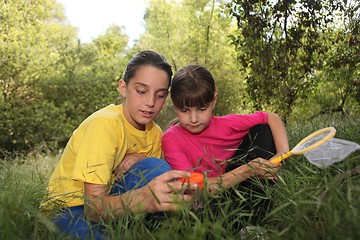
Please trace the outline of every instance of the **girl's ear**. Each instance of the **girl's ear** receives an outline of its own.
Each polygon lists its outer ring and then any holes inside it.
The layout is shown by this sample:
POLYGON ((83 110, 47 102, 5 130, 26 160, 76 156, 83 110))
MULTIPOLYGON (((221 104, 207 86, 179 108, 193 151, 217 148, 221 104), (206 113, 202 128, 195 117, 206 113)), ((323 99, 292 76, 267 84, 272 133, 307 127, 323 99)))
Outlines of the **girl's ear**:
POLYGON ((120 81, 119 79, 118 85, 118 89, 121 95, 125 98, 126 96, 126 85, 125 81, 121 79, 120 81))
POLYGON ((218 96, 218 93, 216 92, 215 91, 213 103, 212 105, 214 106, 212 106, 214 110, 218 96))

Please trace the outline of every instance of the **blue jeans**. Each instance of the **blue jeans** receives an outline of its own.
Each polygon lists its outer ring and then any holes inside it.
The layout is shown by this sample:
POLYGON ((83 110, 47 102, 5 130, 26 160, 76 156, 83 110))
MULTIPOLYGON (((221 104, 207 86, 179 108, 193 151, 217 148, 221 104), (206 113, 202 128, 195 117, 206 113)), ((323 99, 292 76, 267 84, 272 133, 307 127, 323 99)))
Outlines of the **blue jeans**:
MULTIPOLYGON (((58 216, 54 220, 55 224, 63 234, 70 235, 74 239, 94 239, 98 240, 106 238, 102 224, 95 223, 85 219, 84 212, 84 205, 72 207, 62 210, 58 216)), ((123 178, 113 184, 110 195, 118 195, 130 190, 140 188, 144 186, 154 178, 172 169, 166 162, 167 161, 152 157, 138 162, 127 172, 123 178)))

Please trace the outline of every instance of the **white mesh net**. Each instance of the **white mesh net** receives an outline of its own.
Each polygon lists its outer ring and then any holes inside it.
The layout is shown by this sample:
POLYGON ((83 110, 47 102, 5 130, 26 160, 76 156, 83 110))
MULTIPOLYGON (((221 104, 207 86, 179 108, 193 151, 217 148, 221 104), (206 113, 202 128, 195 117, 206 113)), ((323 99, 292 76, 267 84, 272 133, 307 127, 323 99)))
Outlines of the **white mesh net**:
POLYGON ((304 154, 308 161, 320 168, 324 168, 330 166, 330 165, 341 161, 355 151, 360 149, 360 145, 356 143, 349 141, 344 140, 335 138, 332 138, 326 142, 318 147, 305 153, 304 154))
POLYGON ((330 133, 328 132, 324 132, 319 134, 315 136, 314 136, 306 141, 304 142, 300 145, 291 151, 295 152, 293 153, 297 152, 302 151, 302 150, 307 148, 311 146, 320 141, 330 133))

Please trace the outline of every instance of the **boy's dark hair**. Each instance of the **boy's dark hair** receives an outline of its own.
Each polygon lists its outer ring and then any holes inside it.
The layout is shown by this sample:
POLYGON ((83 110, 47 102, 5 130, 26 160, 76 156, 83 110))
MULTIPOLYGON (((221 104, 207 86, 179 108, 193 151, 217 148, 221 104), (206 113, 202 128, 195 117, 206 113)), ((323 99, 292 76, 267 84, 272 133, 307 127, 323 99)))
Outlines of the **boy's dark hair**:
POLYGON ((127 65, 125 71, 123 79, 127 85, 130 80, 135 74, 137 69, 142 66, 152 66, 161 70, 163 70, 167 73, 169 82, 169 86, 171 85, 172 71, 171 65, 170 65, 164 57, 160 54, 156 52, 150 50, 146 50, 139 53, 132 58, 127 65))
POLYGON ((215 96, 215 82, 213 77, 209 71, 205 67, 198 65, 189 65, 182 68, 176 72, 173 78, 170 92, 172 101, 175 107, 179 108, 190 107, 203 107, 213 101, 215 96))

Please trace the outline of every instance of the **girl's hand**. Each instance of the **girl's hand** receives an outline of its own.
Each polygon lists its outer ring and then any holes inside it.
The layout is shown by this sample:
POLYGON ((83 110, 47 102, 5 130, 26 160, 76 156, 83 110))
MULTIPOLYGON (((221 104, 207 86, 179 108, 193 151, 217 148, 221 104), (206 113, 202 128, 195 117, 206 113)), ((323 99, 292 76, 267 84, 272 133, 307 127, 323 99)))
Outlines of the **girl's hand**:
POLYGON ((281 163, 274 163, 268 160, 266 160, 262 158, 257 158, 249 162, 249 165, 250 171, 253 171, 253 175, 262 177, 267 178, 270 180, 276 180, 277 178, 277 173, 279 172, 281 165, 281 163))
POLYGON ((139 212, 152 212, 169 211, 179 209, 184 202, 185 201, 189 201, 194 195, 199 186, 193 183, 185 184, 180 181, 173 181, 179 178, 186 178, 190 177, 190 173, 184 171, 172 170, 161 175, 157 177, 150 182, 145 186, 141 188, 133 191, 137 191, 136 196, 132 198, 131 207, 132 211, 139 212))
POLYGON ((116 180, 119 180, 133 165, 147 157, 145 154, 139 153, 129 153, 128 155, 127 153, 121 162, 116 168, 114 171, 114 175, 116 176, 116 180))

